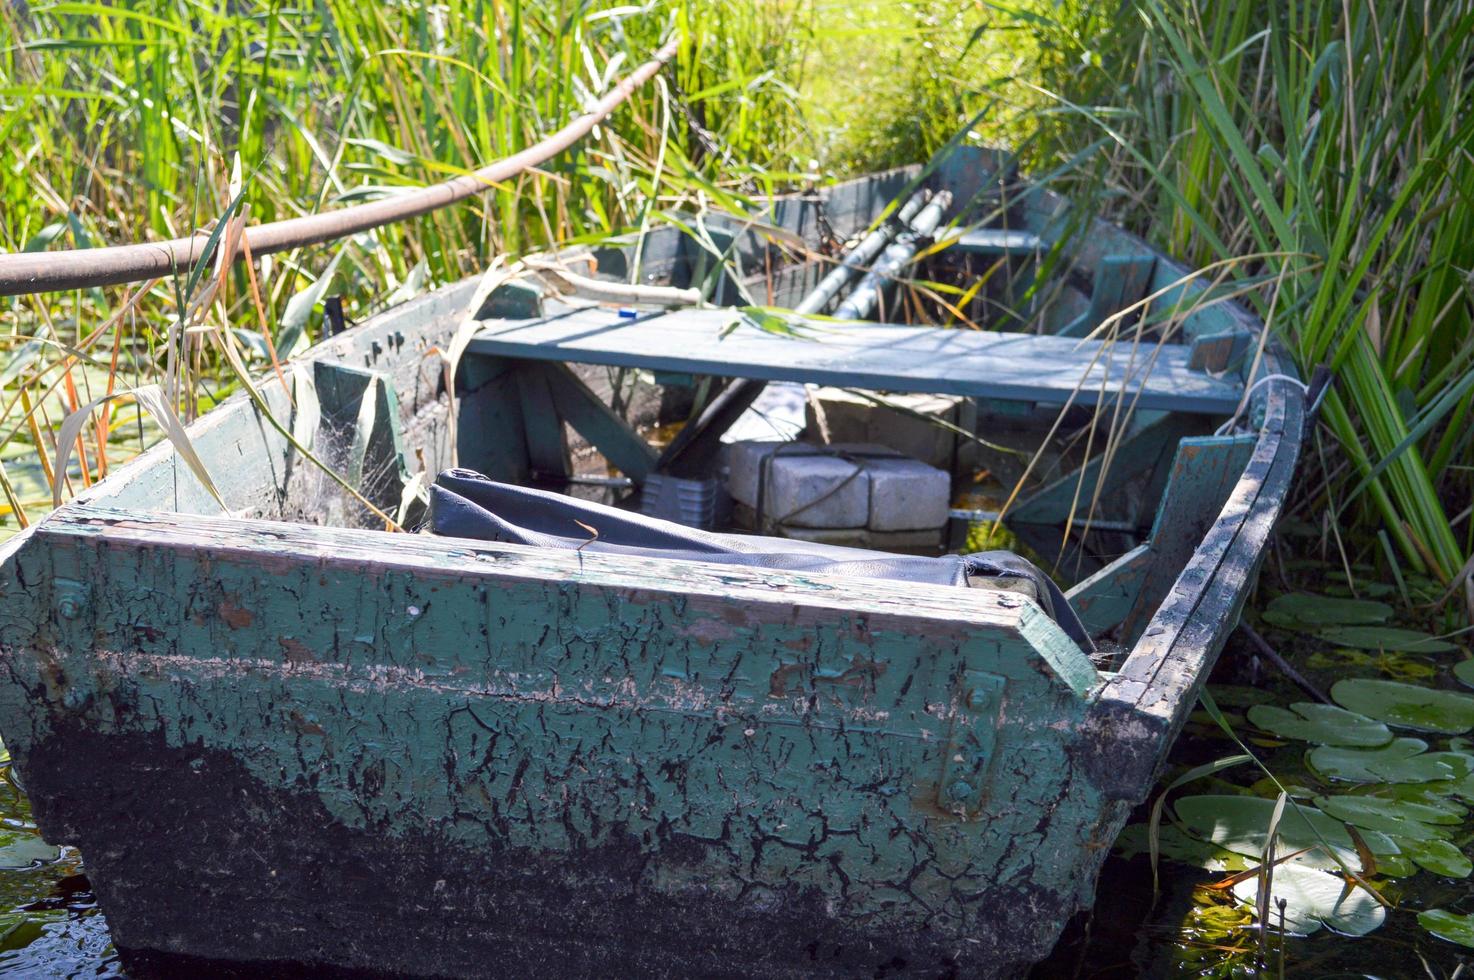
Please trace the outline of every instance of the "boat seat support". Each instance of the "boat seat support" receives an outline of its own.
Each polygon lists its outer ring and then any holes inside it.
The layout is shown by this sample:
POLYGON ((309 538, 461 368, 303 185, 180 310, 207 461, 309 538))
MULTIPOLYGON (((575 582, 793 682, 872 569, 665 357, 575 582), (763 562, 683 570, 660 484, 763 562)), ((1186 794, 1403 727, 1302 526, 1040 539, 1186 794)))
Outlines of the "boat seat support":
POLYGON ((1106 256, 1100 263, 1093 281, 1089 308, 1086 312, 1061 328, 1056 334, 1062 337, 1085 337, 1109 317, 1142 299, 1146 294, 1156 262, 1156 257, 1152 255, 1106 256))

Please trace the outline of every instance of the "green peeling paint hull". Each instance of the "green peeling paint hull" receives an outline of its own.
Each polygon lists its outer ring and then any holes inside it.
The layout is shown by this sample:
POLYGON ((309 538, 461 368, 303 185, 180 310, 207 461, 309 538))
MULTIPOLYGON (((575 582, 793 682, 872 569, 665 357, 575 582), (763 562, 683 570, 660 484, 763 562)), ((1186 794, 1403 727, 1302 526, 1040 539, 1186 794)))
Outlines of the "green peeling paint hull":
MULTIPOLYGON (((0 575, 0 725, 47 839, 79 846, 119 948, 133 955, 202 957, 270 968, 285 962, 417 975, 1014 975, 1049 952, 1067 918, 1090 903, 1098 869, 1132 806, 1144 796, 1240 608, 1290 480, 1305 420, 1298 392, 1274 382, 1255 391, 1251 434, 1208 438, 1169 406, 1144 414, 1129 467, 1132 490, 1114 524, 1139 529, 1137 546, 1072 589, 1071 598, 1091 629, 1124 649, 1105 673, 1026 597, 980 589, 947 589, 382 533, 241 402, 229 403, 190 429, 232 512, 221 511, 165 446, 149 452, 8 545, 0 575)), ((467 358, 455 428, 435 357, 464 317, 475 283, 461 283, 392 310, 315 348, 294 372, 295 405, 273 379, 263 382, 270 403, 382 506, 396 506, 408 471, 445 466, 454 439, 464 466, 529 468, 541 452, 503 352, 467 358)), ((839 228, 863 226, 909 175, 902 171, 836 189, 827 218, 839 228)), ((1189 339, 1258 330, 1244 312, 1224 303, 1187 316, 1189 339)), ((1046 487, 1021 506, 1021 535, 1060 526, 1061 491, 1046 487)), ((958 155, 933 180, 976 191, 996 160, 958 155)), ((1042 235, 1061 207, 1044 194, 1022 207, 1020 220, 1042 235)), ((1144 255, 1143 245, 1106 227, 1088 247, 1144 255)), ((807 235, 814 215, 796 201, 777 206, 777 220, 807 235)), ((672 237, 650 239, 650 262, 685 262, 672 237)), ((1150 289, 1182 272, 1157 258, 1150 289)), ((1193 348, 1200 360, 1233 347, 1217 340, 1193 348)))

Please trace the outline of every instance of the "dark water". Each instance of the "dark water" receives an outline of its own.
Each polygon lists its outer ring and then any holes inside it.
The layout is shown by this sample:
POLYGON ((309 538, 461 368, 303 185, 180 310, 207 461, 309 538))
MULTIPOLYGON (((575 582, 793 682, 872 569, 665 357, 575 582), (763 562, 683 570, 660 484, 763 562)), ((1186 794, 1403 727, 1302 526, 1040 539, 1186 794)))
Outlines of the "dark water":
MULTIPOLYGON (((1384 894, 1397 905, 1380 929, 1358 940, 1323 932, 1307 938, 1270 936, 1266 958, 1260 961, 1257 930, 1246 912, 1195 887, 1223 876, 1168 860, 1161 864, 1161 893, 1155 896, 1148 856, 1132 852, 1130 830, 1104 867, 1094 909, 1072 922, 1052 957, 1033 971, 1036 978, 1088 978, 1094 980, 1135 977, 1273 978, 1283 976, 1409 978, 1440 980, 1474 976, 1474 952, 1428 936, 1416 922, 1416 911, 1437 907, 1474 912, 1474 878, 1455 882, 1424 873, 1384 884, 1384 894)), ((65 847, 50 860, 29 868, 0 870, 0 977, 129 977, 114 948, 77 851, 65 847)), ((1298 700, 1280 678, 1267 673, 1231 642, 1213 678, 1222 705, 1232 718, 1234 699, 1298 700)), ((1200 717, 1190 723, 1173 751, 1172 766, 1180 771, 1238 750, 1223 732, 1200 717)), ((10 783, 0 781, 0 832, 22 835, 35 829, 24 795, 10 783)), ((1262 756, 1278 774, 1293 777, 1300 765, 1300 751, 1292 746, 1262 748, 1262 756)), ((196 963, 183 970, 176 964, 144 970, 149 977, 221 975, 220 967, 196 963)), ((1457 842, 1468 851, 1474 845, 1469 828, 1457 842)), ((1143 806, 1131 822, 1143 824, 1148 816, 1143 806)), ((1187 788, 1183 792, 1212 792, 1207 785, 1187 788)))
MULTIPOLYGON (((0 869, 0 975, 11 977, 120 977, 125 975, 103 918, 81 866, 80 856, 74 848, 61 848, 55 860, 37 858, 32 867, 0 869)), ((16 786, 0 782, 0 825, 15 835, 35 832, 28 802, 16 786)))

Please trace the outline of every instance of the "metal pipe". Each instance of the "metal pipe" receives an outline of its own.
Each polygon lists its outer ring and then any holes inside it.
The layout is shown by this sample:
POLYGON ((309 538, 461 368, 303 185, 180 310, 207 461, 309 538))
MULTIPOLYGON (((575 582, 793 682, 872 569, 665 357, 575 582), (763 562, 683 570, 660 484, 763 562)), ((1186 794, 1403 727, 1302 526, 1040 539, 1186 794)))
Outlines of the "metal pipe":
MULTIPOLYGON (((657 460, 656 472, 674 475, 699 475, 706 465, 709 452, 693 454, 692 447, 708 441, 701 437, 713 428, 719 434, 729 429, 767 387, 767 381, 739 378, 718 394, 697 417, 680 431, 657 460)), ((847 284, 873 260, 901 229, 912 223, 922 211, 928 195, 924 189, 912 195, 897 213, 896 220, 886 221, 854 246, 844 257, 793 310, 802 315, 819 313, 847 284)))
MULTIPOLYGON (((251 255, 258 256, 342 238, 373 228, 426 214, 487 190, 563 152, 601 123, 638 88, 650 80, 677 52, 679 37, 671 39, 648 61, 625 78, 587 112, 533 146, 463 176, 398 195, 329 212, 248 227, 243 235, 251 255)), ((0 254, 0 296, 26 294, 123 283, 167 276, 193 267, 205 254, 208 236, 202 233, 169 241, 54 252, 0 254)))
POLYGON ((908 231, 903 233, 885 251, 880 259, 835 311, 834 316, 843 319, 865 319, 880 303, 886 291, 903 268, 912 262, 923 241, 931 237, 941 223, 943 214, 952 201, 950 192, 943 190, 937 192, 911 223, 908 231))
POLYGON ((893 239, 899 230, 909 226, 926 202, 928 195, 925 190, 914 193, 892 220, 887 221, 874 230, 852 248, 843 258, 794 309, 795 313, 803 315, 820 313, 856 275, 864 271, 893 239))

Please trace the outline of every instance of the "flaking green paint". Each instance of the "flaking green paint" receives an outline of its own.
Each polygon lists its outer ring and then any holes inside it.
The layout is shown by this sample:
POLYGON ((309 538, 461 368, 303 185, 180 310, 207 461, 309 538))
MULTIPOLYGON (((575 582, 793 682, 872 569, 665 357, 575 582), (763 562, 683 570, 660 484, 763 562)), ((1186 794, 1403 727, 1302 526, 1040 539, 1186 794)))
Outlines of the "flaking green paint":
MULTIPOLYGON (((825 892, 837 916, 968 936, 978 918, 978 895, 1033 887, 1069 897, 1088 888, 1101 799, 1073 773, 1068 750, 1096 672, 1074 646, 1026 599, 958 590, 955 602, 908 603, 916 590, 898 586, 890 602, 862 601, 859 589, 793 575, 650 561, 615 570, 608 559, 490 547, 444 564, 303 553, 281 525, 224 522, 215 539, 157 518, 94 511, 45 528, 18 557, 6 586, 0 721, 23 770, 29 749, 60 715, 101 733, 161 731, 169 744, 233 753, 261 780, 315 796, 342 825, 387 834, 430 831, 450 847, 574 854, 619 839, 636 839, 649 856, 646 887, 658 890, 692 878, 739 897, 800 882, 825 892), (945 804, 947 749, 981 724, 989 752, 967 763, 968 808, 945 804), (995 700, 981 716, 969 708, 969 672, 998 678, 995 700), (56 612, 58 582, 87 583, 81 614, 69 619, 56 612), (699 860, 662 858, 673 836, 707 842, 699 860), (19 582, 51 582, 32 592, 19 582)), ((372 549, 377 534, 341 531, 336 536, 372 549)), ((421 560, 437 543, 398 538, 421 560)))

